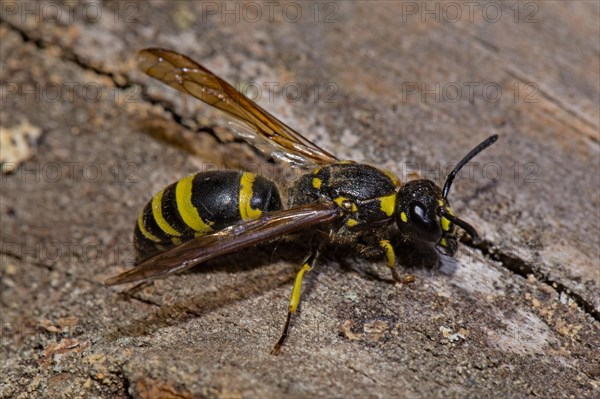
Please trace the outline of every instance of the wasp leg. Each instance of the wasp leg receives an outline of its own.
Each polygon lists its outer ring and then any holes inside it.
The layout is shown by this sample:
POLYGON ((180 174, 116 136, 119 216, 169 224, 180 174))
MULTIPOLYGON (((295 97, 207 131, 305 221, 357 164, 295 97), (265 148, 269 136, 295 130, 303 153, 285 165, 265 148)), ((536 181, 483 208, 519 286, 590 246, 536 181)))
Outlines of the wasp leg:
POLYGON ((396 258, 395 251, 389 240, 381 239, 378 244, 373 244, 365 245, 363 244, 357 245, 362 256, 369 258, 379 258, 386 257, 386 263, 390 270, 395 281, 400 281, 401 279, 396 270, 396 258))
POLYGON ((398 274, 396 268, 396 256, 395 251, 389 240, 380 240, 379 244, 381 248, 385 251, 386 263, 390 269, 393 277, 395 281, 402 281, 401 277, 398 274))
POLYGON ((154 283, 151 281, 143 281, 139 283, 130 288, 125 291, 121 292, 121 295, 123 299, 130 300, 137 293, 152 285, 154 283))
POLYGON ((394 281, 401 283, 409 284, 415 281, 415 277, 411 274, 405 274, 404 276, 400 276, 397 271, 396 264, 396 255, 394 247, 391 244, 389 240, 381 239, 378 244, 364 245, 365 244, 358 245, 361 255, 371 258, 377 258, 386 257, 386 263, 392 274, 394 281))
POLYGON ((320 251, 316 248, 307 257, 296 275, 290 299, 287 315, 282 334, 278 341, 274 346, 271 352, 274 355, 278 355, 285 340, 287 338, 292 314, 296 312, 300 302, 302 282, 304 273, 312 270, 316 263, 320 251))

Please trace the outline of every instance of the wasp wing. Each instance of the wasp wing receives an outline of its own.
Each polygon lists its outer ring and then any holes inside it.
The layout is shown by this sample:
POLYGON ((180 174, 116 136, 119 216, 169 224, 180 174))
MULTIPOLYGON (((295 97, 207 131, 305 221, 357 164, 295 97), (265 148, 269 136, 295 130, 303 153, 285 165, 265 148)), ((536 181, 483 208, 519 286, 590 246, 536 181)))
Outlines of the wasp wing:
POLYGON ((168 50, 156 48, 142 49, 138 54, 140 69, 150 76, 172 87, 190 95, 230 115, 244 123, 249 128, 247 132, 236 131, 243 138, 252 143, 266 141, 276 147, 280 151, 274 151, 277 157, 286 159, 293 164, 305 166, 312 163, 321 165, 335 163, 338 159, 333 155, 322 149, 282 122, 242 94, 225 81, 210 71, 184 55, 168 50))
POLYGON ((340 208, 332 203, 324 203, 320 202, 275 212, 269 213, 256 220, 239 223, 214 233, 199 237, 157 255, 129 270, 105 281, 106 286, 116 285, 148 279, 161 277, 188 269, 198 264, 222 255, 234 252, 247 247, 334 220, 340 216, 340 208))

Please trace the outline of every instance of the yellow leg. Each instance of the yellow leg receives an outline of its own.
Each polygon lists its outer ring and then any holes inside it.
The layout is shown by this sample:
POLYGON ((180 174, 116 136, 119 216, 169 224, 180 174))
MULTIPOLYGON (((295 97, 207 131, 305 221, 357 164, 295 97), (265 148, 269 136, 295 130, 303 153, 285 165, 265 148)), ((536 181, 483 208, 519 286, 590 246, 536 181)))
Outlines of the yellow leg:
POLYGON ((305 263, 298 272, 295 279, 290 300, 289 309, 289 313, 295 313, 299 304, 301 292, 302 281, 304 273, 311 270, 312 266, 307 263, 305 263))
POLYGON ((387 265, 390 269, 392 273, 394 280, 399 281, 401 280, 399 275, 398 275, 395 267, 396 265, 396 257, 394 249, 389 240, 381 240, 379 243, 381 247, 385 250, 386 262, 387 265))
POLYGON ((292 314, 296 312, 300 302, 302 282, 303 278, 305 272, 312 270, 316 262, 318 252, 315 251, 314 253, 310 255, 297 273, 295 279, 289 303, 288 311, 282 335, 274 347, 271 353, 275 355, 278 355, 284 342, 287 337, 292 314))

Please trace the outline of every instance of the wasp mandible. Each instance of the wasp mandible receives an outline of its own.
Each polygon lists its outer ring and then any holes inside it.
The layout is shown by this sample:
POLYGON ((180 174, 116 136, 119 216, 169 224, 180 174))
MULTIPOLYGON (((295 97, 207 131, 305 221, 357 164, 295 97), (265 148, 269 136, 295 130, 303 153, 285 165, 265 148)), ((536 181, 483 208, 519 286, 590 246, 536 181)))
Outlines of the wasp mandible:
POLYGON ((453 214, 447 197, 455 177, 466 163, 497 140, 497 134, 489 137, 469 152, 449 174, 442 189, 430 180, 416 180, 403 183, 391 173, 367 164, 341 160, 313 143, 257 105, 215 74, 184 55, 166 49, 150 48, 139 51, 140 69, 150 76, 225 112, 245 125, 243 137, 253 142, 269 143, 275 157, 307 170, 288 190, 288 205, 283 207, 280 193, 274 182, 249 172, 229 170, 202 172, 186 177, 168 186, 153 196, 140 213, 134 231, 134 241, 137 257, 135 267, 106 281, 109 286, 156 278, 183 271, 208 260, 254 245, 310 229, 316 238, 295 277, 283 332, 273 349, 274 355, 279 352, 287 336, 291 317, 299 306, 303 275, 314 268, 325 243, 344 245, 353 244, 360 252, 385 258, 394 278, 400 280, 395 267, 397 262, 394 248, 398 239, 427 245, 452 256, 458 248, 458 227, 477 241, 479 237, 474 227, 453 214))

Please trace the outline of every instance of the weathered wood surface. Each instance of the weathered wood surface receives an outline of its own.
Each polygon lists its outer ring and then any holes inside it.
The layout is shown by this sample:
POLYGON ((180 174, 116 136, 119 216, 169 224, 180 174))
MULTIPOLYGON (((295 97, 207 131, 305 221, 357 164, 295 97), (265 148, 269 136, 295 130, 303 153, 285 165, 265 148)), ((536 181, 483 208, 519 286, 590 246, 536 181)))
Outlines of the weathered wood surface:
POLYGON ((63 5, 57 22, 55 2, 3 3, 0 30, 3 156, 15 157, 14 141, 28 134, 31 157, 2 178, 0 204, 2 257, 0 397, 449 397, 596 397, 600 396, 599 145, 599 4, 595 2, 546 2, 473 4, 472 9, 458 3, 279 3, 261 6, 260 17, 242 3, 158 2, 153 7, 131 2, 63 5), (305 253, 294 245, 282 244, 270 262, 271 249, 255 249, 187 274, 156 282, 127 299, 120 288, 105 288, 101 281, 131 265, 130 236, 138 210, 154 191, 193 171, 214 166, 255 168, 272 177, 271 164, 217 125, 222 115, 137 73, 132 52, 148 46, 168 47, 188 54, 235 84, 262 84, 262 105, 339 157, 373 162, 403 176, 415 170, 442 183, 446 169, 485 136, 497 131, 501 138, 454 187, 452 198, 455 211, 478 227, 485 241, 476 248, 463 245, 456 262, 446 262, 439 271, 412 267, 417 282, 408 286, 392 285, 384 265, 337 253, 327 256, 309 280, 301 309, 281 357, 268 354, 281 329, 294 269, 305 253), (305 88, 300 101, 286 101, 280 89, 285 85, 305 88), (270 102, 264 81, 279 84, 270 102), (298 5, 303 15, 292 23, 298 5))

